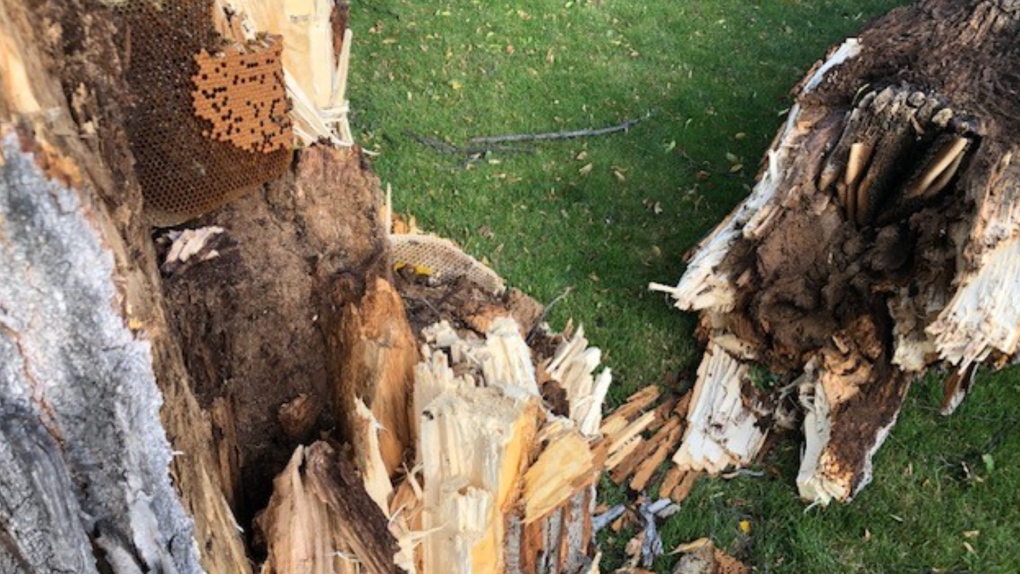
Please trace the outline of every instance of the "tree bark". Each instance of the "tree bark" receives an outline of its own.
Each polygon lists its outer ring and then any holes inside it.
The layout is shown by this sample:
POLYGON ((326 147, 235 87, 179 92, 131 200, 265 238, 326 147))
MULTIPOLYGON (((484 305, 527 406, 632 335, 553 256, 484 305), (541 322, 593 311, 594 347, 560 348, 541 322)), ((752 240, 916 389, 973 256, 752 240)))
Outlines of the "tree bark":
POLYGON ((85 19, 86 8, 77 2, 31 3, 0 1, 0 31, 4 76, 0 91, 3 181, 0 185, 0 356, 3 411, 1 482, 0 563, 5 571, 98 571, 239 572, 250 571, 232 515, 220 493, 219 478, 207 447, 212 440, 208 421, 194 400, 178 346, 170 336, 163 314, 154 254, 141 213, 141 194, 132 170, 119 104, 124 88, 117 70, 119 59, 110 41, 108 22, 99 15, 85 19), (79 34, 76 42, 57 32, 61 29, 79 34))
MULTIPOLYGON (((952 370, 945 403, 949 411, 968 389, 972 365, 983 361, 1000 367, 1015 356, 1020 335, 1016 266, 1020 263, 1020 221, 1017 152, 1018 114, 1020 5, 1012 1, 924 0, 881 17, 829 53, 798 86, 796 103, 766 156, 759 182, 750 196, 698 247, 674 294, 678 308, 701 311, 713 359, 723 352, 736 364, 762 364, 788 382, 796 381, 806 413, 807 450, 798 482, 802 495, 814 501, 848 500, 871 479, 871 458, 891 429, 912 379, 932 367, 952 370)), ((745 420, 772 417, 777 400, 757 388, 748 369, 723 378, 716 369, 700 371, 687 434, 676 460, 684 466, 716 471, 729 464, 746 464, 760 444, 738 440, 745 420), (732 413, 710 403, 724 384, 744 392, 743 402, 724 401, 732 413)))

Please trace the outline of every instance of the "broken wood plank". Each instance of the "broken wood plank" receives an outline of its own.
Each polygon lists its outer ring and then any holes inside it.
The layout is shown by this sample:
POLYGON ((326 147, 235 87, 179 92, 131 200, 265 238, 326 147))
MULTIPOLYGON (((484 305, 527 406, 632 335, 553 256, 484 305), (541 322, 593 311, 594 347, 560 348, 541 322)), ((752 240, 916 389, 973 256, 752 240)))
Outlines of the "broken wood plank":
POLYGON ((631 490, 642 492, 648 484, 653 474, 666 459, 669 454, 673 452, 682 436, 683 430, 680 419, 674 418, 659 430, 651 440, 656 449, 638 467, 630 483, 631 490))
POLYGON ((614 410, 609 416, 605 418, 601 426, 601 433, 607 436, 615 436, 628 426, 633 418, 637 416, 649 406, 660 396, 661 390, 657 385, 650 385, 632 394, 623 405, 614 410))
POLYGON ((679 504, 688 496, 699 478, 704 474, 699 471, 685 471, 679 483, 672 491, 669 496, 673 501, 679 504))

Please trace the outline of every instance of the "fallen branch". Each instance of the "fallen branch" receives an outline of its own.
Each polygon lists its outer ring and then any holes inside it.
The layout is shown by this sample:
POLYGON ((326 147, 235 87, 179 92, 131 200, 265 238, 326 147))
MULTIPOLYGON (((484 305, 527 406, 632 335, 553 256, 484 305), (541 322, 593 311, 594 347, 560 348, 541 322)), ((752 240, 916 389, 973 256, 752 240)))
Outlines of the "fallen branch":
POLYGON ((533 153, 533 150, 525 148, 505 146, 462 147, 454 145, 444 141, 422 135, 409 131, 405 131, 404 135, 425 146, 435 150, 441 153, 452 155, 463 155, 472 160, 476 160, 491 153, 533 153))
POLYGON ((595 129, 584 129, 568 131, 538 133, 534 134, 508 134, 493 136, 483 136, 471 138, 469 143, 496 143, 530 141, 539 141, 601 136, 629 130, 630 128, 651 116, 653 112, 649 112, 642 116, 627 120, 617 125, 595 129))

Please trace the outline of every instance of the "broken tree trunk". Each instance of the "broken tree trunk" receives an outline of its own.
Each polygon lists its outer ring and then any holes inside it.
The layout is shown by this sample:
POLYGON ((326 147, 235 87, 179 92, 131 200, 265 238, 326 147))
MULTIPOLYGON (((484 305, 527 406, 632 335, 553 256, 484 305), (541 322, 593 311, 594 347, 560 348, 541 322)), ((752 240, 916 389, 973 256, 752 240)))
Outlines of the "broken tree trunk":
POLYGON ((540 307, 481 267, 484 286, 471 285, 467 275, 425 286, 394 274, 388 229, 379 186, 356 147, 343 146, 343 96, 350 35, 342 33, 342 8, 327 0, 314 3, 198 0, 97 3, 72 1, 0 2, 0 572, 252 572, 325 572, 577 571, 592 560, 592 497, 606 455, 597 433, 610 374, 594 373, 602 356, 578 333, 568 338, 550 336, 537 324, 540 307), (281 34, 297 33, 326 64, 289 77, 285 39, 252 28, 244 10, 282 7, 289 18, 281 34), (456 323, 441 342, 423 338, 421 326, 446 318, 456 323), (336 120, 340 136, 313 135, 314 144, 295 151, 292 143, 336 120), (315 103, 282 113, 312 83, 315 103), (177 225, 200 215, 192 227, 153 231, 150 225, 177 225), (542 392, 558 398, 558 414, 544 406, 542 392), (405 312, 405 298, 425 305, 405 312))
POLYGON ((823 503, 849 500, 871 480, 871 459, 893 426, 911 380, 932 367, 949 370, 944 410, 951 413, 969 388, 974 366, 983 362, 999 367, 1013 360, 1020 340, 1020 306, 1016 294, 1020 247, 1020 168, 1015 160, 1020 122, 1018 111, 1020 4, 1010 1, 923 0, 882 17, 834 49, 801 83, 787 121, 768 150, 759 180, 750 196, 698 246, 677 287, 652 286, 671 293, 680 309, 700 311, 709 349, 698 375, 684 442, 673 460, 684 468, 714 471, 749 462, 761 446, 778 394, 800 389, 807 446, 797 483, 802 497, 823 503), (779 376, 779 389, 763 389, 748 365, 763 365, 779 376))

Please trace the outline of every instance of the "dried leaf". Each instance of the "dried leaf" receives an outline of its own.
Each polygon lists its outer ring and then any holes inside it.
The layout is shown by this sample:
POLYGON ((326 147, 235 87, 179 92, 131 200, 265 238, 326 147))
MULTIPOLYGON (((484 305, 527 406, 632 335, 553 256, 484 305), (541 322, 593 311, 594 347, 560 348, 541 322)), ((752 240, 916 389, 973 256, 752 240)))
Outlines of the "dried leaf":
POLYGON ((578 170, 579 174, 583 176, 587 175, 591 172, 593 168, 593 163, 589 163, 584 166, 578 170))
POLYGON ((669 553, 669 555, 675 555, 677 554, 694 552, 708 545, 713 545, 712 541, 708 538, 700 538, 693 541, 678 545, 674 550, 669 553))

